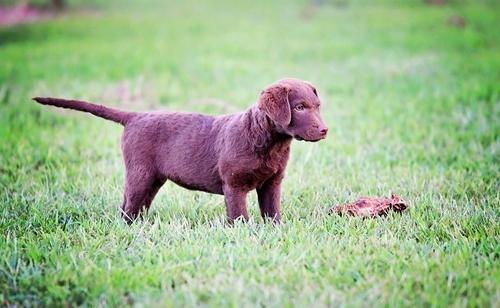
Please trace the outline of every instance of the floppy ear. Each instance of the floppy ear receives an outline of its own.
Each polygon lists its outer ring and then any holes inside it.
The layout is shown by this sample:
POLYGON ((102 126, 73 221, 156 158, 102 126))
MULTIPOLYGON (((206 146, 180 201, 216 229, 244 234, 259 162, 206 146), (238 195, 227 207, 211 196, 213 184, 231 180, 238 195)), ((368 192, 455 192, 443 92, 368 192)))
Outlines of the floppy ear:
POLYGON ((315 87, 310 83, 306 81, 303 82, 305 83, 312 88, 313 93, 318 97, 317 91, 315 87))
POLYGON ((264 111, 268 117, 276 123, 285 126, 289 125, 291 121, 291 112, 288 97, 290 89, 281 85, 276 85, 268 88, 262 92, 257 104, 258 108, 264 111))
POLYGON ((312 89, 313 89, 313 93, 318 97, 317 91, 315 87, 311 85, 312 89))

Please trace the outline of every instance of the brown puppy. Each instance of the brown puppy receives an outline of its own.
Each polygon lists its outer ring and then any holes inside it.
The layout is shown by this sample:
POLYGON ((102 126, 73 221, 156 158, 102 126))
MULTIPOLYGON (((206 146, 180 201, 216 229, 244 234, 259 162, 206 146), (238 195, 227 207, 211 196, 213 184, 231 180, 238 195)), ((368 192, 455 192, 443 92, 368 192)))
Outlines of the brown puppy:
POLYGON ((38 97, 32 99, 39 103, 83 111, 124 125, 121 146, 126 169, 126 181, 122 208, 124 220, 129 223, 134 220, 143 208, 148 209, 161 186, 168 180, 188 189, 197 190, 224 195, 228 218, 232 222, 239 217, 247 221, 246 194, 253 189, 257 190, 259 207, 263 218, 270 218, 275 222, 280 222, 280 188, 289 156, 290 144, 293 138, 298 140, 315 141, 325 138, 328 130, 320 116, 320 102, 315 88, 309 83, 295 79, 283 79, 267 87, 261 94, 257 103, 243 112, 216 117, 200 114, 162 111, 136 112, 123 111, 81 101, 38 97))

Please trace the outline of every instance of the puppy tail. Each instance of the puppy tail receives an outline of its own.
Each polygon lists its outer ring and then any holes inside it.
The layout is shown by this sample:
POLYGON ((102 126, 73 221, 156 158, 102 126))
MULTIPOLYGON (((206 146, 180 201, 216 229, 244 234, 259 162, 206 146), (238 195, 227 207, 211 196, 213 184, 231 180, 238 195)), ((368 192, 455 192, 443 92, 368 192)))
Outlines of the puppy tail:
POLYGON ((71 109, 90 113, 96 116, 124 125, 128 122, 128 119, 135 113, 127 111, 111 108, 100 105, 94 104, 88 102, 76 100, 70 100, 57 98, 43 97, 35 97, 31 99, 39 103, 45 105, 50 105, 62 108, 71 109))

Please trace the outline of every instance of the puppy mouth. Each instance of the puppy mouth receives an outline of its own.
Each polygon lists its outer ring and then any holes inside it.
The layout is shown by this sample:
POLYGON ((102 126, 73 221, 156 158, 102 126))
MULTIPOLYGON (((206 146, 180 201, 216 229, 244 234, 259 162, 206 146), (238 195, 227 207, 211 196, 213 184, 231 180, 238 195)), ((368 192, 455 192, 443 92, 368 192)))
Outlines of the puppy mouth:
POLYGON ((326 134, 324 135, 322 135, 313 137, 307 136, 308 137, 303 137, 299 135, 295 135, 294 138, 299 141, 313 142, 317 142, 321 140, 326 138, 326 134))

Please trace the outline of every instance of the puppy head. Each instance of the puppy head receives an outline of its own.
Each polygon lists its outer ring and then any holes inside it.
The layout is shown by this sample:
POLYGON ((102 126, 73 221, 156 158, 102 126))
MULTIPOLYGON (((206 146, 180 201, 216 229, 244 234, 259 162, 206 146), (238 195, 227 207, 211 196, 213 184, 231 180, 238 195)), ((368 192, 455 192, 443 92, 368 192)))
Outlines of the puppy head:
POLYGON ((291 136, 298 140, 313 141, 318 141, 325 138, 327 133, 328 129, 320 116, 320 107, 321 103, 318 97, 316 90, 310 83, 296 79, 288 78, 279 81, 270 85, 262 92, 257 105, 259 109, 263 110, 266 114, 275 124, 278 132, 291 136))

